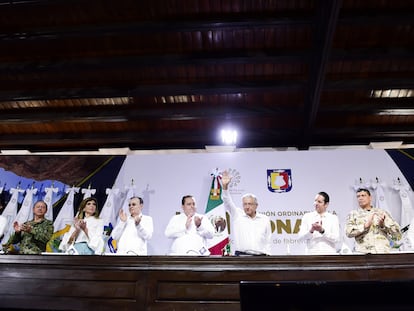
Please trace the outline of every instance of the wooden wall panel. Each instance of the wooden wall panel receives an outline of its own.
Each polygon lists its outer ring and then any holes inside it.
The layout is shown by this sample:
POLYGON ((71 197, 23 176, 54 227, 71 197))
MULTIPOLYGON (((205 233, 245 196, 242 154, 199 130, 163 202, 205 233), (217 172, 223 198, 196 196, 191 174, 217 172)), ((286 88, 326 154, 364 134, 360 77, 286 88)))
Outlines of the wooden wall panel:
POLYGON ((152 257, 106 256, 32 256, 0 255, 0 278, 2 282, 0 289, 0 309, 77 310, 139 310, 162 311, 166 310, 187 311, 240 311, 239 281, 340 281, 350 281, 354 282, 375 280, 390 281, 414 280, 414 254, 389 254, 384 255, 308 256, 230 257, 176 257, 156 256, 152 257))

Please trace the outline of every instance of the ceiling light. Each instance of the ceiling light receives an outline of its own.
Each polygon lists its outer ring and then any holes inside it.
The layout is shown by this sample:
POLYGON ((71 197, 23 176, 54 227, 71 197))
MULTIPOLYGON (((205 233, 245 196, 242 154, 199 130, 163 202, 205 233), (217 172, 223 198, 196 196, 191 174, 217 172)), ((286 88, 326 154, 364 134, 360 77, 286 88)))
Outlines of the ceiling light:
POLYGON ((221 129, 221 135, 222 143, 224 143, 226 145, 235 145, 237 141, 237 138, 238 134, 236 130, 227 129, 223 129, 222 131, 221 129))
POLYGON ((408 115, 410 116, 414 114, 414 109, 385 109, 380 111, 376 114, 381 115, 408 115))
POLYGON ((379 98, 407 98, 414 97, 414 90, 412 89, 382 89, 380 90, 372 90, 370 96, 370 97, 379 98))
POLYGON ((28 150, 1 150, 1 154, 8 155, 20 155, 28 154, 32 153, 28 150))

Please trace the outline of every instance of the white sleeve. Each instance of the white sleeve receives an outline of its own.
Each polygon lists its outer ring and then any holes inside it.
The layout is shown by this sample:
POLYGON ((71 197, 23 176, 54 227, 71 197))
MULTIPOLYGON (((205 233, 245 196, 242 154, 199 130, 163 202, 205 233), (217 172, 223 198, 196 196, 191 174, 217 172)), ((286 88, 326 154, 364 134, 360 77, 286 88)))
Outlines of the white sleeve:
POLYGON ((103 227, 104 229, 103 220, 101 219, 97 219, 95 218, 88 222, 88 238, 89 236, 88 246, 95 251, 96 254, 101 254, 103 251, 104 246, 103 235, 103 227))
POLYGON ((7 224, 7 218, 1 215, 0 216, 0 238, 1 238, 6 230, 7 224))
POLYGON ((147 240, 151 239, 153 232, 153 222, 152 217, 143 215, 139 224, 139 225, 136 226, 137 230, 138 236, 140 236, 142 239, 147 240))
POLYGON ((115 226, 111 233, 111 237, 115 240, 119 240, 122 234, 124 229, 127 222, 120 219, 119 220, 115 226))

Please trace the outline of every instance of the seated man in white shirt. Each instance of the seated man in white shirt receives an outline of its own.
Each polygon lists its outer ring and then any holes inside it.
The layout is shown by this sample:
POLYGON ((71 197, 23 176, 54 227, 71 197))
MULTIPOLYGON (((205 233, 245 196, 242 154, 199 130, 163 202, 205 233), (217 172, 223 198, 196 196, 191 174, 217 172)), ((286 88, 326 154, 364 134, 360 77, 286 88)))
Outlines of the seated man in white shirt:
POLYGON ((300 240, 306 241, 306 247, 305 254, 337 254, 337 244, 340 240, 339 225, 339 221, 337 216, 327 211, 330 199, 329 196, 326 192, 320 192, 315 196, 314 203, 314 211, 306 213, 303 217, 298 235, 300 240))
POLYGON ((130 216, 126 215, 122 208, 119 213, 119 220, 111 234, 112 238, 117 241, 117 255, 147 255, 147 241, 151 239, 153 232, 153 222, 152 217, 142 214, 142 210, 144 205, 143 199, 139 197, 132 197, 129 201, 129 208, 130 216))
POLYGON ((183 255, 206 256, 210 255, 207 245, 206 240, 213 238, 215 230, 212 224, 206 216, 196 213, 196 201, 192 195, 187 195, 182 198, 182 207, 183 213, 173 216, 170 220, 165 230, 166 237, 173 239, 170 249, 169 255, 183 255))

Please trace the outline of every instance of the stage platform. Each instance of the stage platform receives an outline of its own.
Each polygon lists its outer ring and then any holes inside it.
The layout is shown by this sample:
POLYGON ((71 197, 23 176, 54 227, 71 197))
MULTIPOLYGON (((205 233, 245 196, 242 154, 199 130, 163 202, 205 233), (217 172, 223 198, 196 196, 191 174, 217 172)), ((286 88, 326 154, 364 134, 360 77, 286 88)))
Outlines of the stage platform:
MULTIPOLYGON (((313 282, 345 281, 356 282, 366 281, 383 282, 397 282, 414 280, 414 253, 399 253, 382 255, 289 256, 215 257, 178 257, 156 256, 141 257, 123 256, 77 256, 63 255, 59 256, 37 255, 0 255, 0 308, 7 309, 69 310, 142 310, 161 311, 166 310, 185 311, 189 310, 212 311, 240 311, 240 281, 263 282, 313 282)), ((274 297, 276 303, 285 297, 274 297)))

